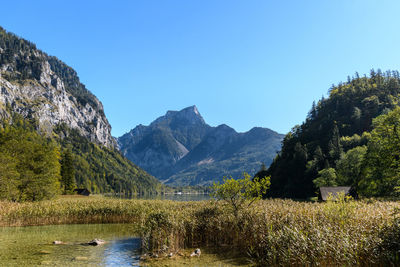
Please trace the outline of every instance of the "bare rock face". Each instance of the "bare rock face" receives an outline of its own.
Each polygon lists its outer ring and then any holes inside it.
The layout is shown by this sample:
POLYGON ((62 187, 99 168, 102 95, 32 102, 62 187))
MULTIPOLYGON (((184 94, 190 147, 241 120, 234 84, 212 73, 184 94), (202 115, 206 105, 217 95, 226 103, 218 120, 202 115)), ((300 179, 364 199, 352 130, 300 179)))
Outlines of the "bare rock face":
MULTIPOLYGON (((11 112, 16 112, 27 118, 34 118, 39 122, 39 126, 42 131, 50 133, 55 126, 61 123, 64 123, 71 128, 77 129, 82 135, 87 137, 92 142, 108 147, 115 147, 116 143, 114 139, 111 135, 111 127, 104 113, 102 104, 95 96, 85 89, 90 101, 84 104, 76 98, 76 94, 71 93, 73 89, 67 90, 63 79, 56 74, 49 62, 49 56, 37 50, 34 50, 27 55, 27 52, 15 52, 15 58, 22 58, 29 63, 29 58, 33 57, 39 62, 36 67, 35 75, 33 74, 23 77, 12 63, 0 62, 0 119, 10 118, 11 112)), ((59 61, 56 62, 66 68, 71 72, 73 70, 59 61)), ((84 86, 79 83, 79 86, 84 86)))
POLYGON ((280 147, 283 136, 267 128, 256 127, 247 132, 239 133, 232 128, 224 124, 214 127, 209 126, 200 114, 196 106, 191 106, 179 111, 168 111, 165 115, 158 118, 148 126, 139 125, 118 139, 119 148, 124 155, 133 162, 168 185, 180 186, 185 185, 210 185, 214 182, 221 181, 224 176, 240 177, 244 171, 252 175, 258 171, 262 163, 269 165, 272 161, 280 147))
POLYGON ((158 118, 148 126, 139 125, 123 136, 118 139, 118 145, 124 155, 132 161, 140 166, 153 175, 161 179, 167 178, 175 165, 191 151, 202 139, 209 131, 211 127, 205 123, 196 106, 191 106, 179 111, 167 111, 165 115, 158 118))

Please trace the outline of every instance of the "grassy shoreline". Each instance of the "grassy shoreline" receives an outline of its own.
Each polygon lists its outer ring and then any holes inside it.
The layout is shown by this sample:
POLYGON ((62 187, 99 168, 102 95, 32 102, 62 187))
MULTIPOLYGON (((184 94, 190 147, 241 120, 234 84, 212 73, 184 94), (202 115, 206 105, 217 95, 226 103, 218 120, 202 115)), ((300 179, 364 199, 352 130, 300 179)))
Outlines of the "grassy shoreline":
POLYGON ((66 197, 50 201, 23 203, 0 202, 0 226, 17 226, 82 223, 132 223, 137 226, 136 233, 142 237, 144 249, 164 255, 184 249, 199 247, 227 247, 236 251, 243 251, 255 264, 264 265, 365 265, 393 263, 399 263, 398 251, 399 243, 397 234, 400 228, 393 214, 394 210, 400 208, 400 203, 388 201, 311 203, 286 200, 269 200, 259 201, 248 210, 243 211, 237 216, 233 216, 230 207, 221 202, 210 201, 190 202, 181 202, 153 200, 132 200, 101 198, 103 197, 71 198, 66 197))

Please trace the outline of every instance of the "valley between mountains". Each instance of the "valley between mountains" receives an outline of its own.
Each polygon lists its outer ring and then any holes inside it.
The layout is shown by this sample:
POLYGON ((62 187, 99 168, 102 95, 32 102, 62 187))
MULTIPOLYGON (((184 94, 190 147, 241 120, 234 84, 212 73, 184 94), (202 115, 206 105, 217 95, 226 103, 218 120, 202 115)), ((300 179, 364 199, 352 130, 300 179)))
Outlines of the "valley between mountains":
POLYGON ((6 198, 14 200, 22 198, 25 189, 19 185, 24 178, 30 182, 50 184, 43 195, 38 184, 38 191, 28 198, 47 198, 59 194, 59 181, 62 193, 68 193, 76 187, 89 189, 93 193, 109 193, 142 194, 160 192, 166 189, 160 181, 168 185, 209 185, 216 181, 221 181, 224 175, 238 177, 244 172, 254 174, 260 169, 262 164, 269 166, 280 147, 283 136, 269 129, 256 127, 245 133, 239 133, 227 125, 208 126, 195 105, 179 111, 168 111, 165 115, 158 118, 148 126, 138 125, 128 133, 116 139, 111 134, 111 126, 105 114, 101 101, 82 84, 76 71, 57 58, 37 49, 35 44, 5 30, 0 27, 0 116, 1 128, 6 129, 0 135, 1 146, 5 150, 0 152, 6 159, 13 157, 13 161, 4 160, 4 167, 10 175, 16 173, 18 178, 5 180, 16 189, 5 193, 6 198), (43 143, 50 143, 54 150, 47 162, 35 162, 39 157, 32 155, 32 162, 28 162, 24 151, 28 151, 34 146, 43 147, 43 143), (58 174, 51 177, 43 171, 32 181, 31 167, 49 163, 55 163, 52 173, 58 174), (38 145, 32 142, 30 135, 36 136, 38 145), (27 142, 25 147, 19 147, 25 137, 27 142))

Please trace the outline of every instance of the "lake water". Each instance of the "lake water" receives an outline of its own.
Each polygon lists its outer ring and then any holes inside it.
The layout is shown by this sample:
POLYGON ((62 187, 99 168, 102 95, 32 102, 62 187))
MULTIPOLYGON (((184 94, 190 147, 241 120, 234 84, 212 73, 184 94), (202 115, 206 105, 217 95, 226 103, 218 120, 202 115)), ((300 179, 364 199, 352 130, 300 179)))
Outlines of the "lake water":
POLYGON ((18 227, 6 227, 0 228, 0 266, 36 266, 40 265, 49 266, 139 266, 139 260, 141 243, 140 239, 132 236, 134 232, 132 225, 126 224, 89 224, 87 225, 65 225, 18 227), (107 243, 100 246, 94 246, 82 245, 95 238, 104 239, 107 243), (56 239, 65 242, 65 244, 59 245, 52 244, 56 239))
POLYGON ((152 199, 163 200, 182 201, 200 201, 207 200, 211 199, 210 195, 206 194, 168 194, 164 195, 136 195, 128 198, 133 199, 147 199, 151 200, 152 199))
MULTIPOLYGON (((86 224, 84 225, 62 225, 40 226, 18 227, 0 227, 0 267, 15 266, 21 267, 30 266, 153 266, 195 266, 199 267, 206 266, 249 266, 247 260, 236 256, 228 252, 223 252, 219 249, 202 249, 202 254, 200 258, 196 257, 184 257, 162 258, 149 262, 139 262, 141 242, 140 239, 134 236, 135 231, 133 225, 129 224, 86 224), (90 246, 84 244, 95 238, 104 239, 108 243, 98 246, 90 246), (58 245, 52 244, 56 240, 62 241, 66 244, 58 245)), ((181 251, 186 255, 190 255, 191 250, 181 251)))

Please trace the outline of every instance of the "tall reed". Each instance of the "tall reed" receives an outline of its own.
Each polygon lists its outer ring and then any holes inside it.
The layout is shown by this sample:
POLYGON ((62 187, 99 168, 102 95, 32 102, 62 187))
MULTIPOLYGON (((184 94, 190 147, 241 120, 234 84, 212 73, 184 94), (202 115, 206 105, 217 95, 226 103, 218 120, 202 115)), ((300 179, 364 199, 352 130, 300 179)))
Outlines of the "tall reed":
POLYGON ((147 200, 125 200, 89 197, 83 198, 61 199, 31 203, 0 202, 0 225, 5 226, 78 223, 134 223, 136 227, 136 234, 141 236, 144 249, 164 254, 186 248, 211 246, 216 247, 225 247, 245 253, 255 263, 261 266, 272 265, 323 265, 396 265, 400 263, 398 252, 399 245, 400 221, 392 212, 400 207, 400 203, 385 201, 362 201, 314 203, 278 199, 259 201, 252 206, 251 210, 242 210, 236 217, 223 202, 210 201, 194 202, 182 202, 147 200))

